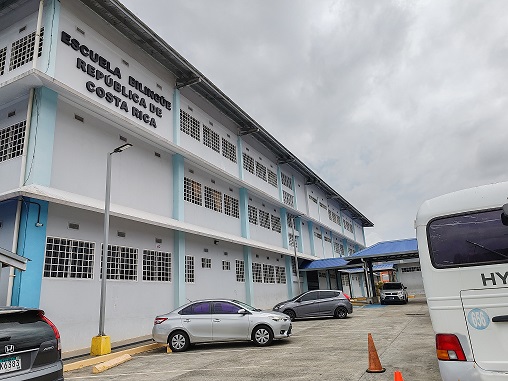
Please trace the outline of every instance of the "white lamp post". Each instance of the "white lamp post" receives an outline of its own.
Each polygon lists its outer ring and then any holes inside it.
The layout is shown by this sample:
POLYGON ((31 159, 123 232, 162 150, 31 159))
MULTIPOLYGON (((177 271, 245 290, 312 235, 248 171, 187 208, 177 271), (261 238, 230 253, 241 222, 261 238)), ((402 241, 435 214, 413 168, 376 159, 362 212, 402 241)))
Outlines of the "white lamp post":
POLYGON ((111 152, 107 154, 107 163, 106 186, 105 202, 104 225, 104 239, 102 251, 101 292, 100 305, 99 328, 99 335, 92 338, 91 353, 93 355, 103 355, 111 352, 111 348, 110 337, 105 335, 104 330, 105 311, 106 291, 107 265, 107 260, 109 232, 110 197, 111 177, 111 158, 113 154, 122 152, 133 145, 129 143, 128 143, 116 148, 111 152))

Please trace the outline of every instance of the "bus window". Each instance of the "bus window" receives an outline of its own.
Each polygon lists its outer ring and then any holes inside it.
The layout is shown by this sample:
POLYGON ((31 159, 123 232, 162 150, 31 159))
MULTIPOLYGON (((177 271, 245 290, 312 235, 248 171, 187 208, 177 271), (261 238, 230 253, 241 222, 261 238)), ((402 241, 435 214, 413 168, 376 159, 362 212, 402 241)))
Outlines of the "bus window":
POLYGON ((508 226, 503 225, 501 219, 502 209, 496 209, 487 211, 475 212, 433 219, 428 225, 427 231, 431 261, 434 267, 439 268, 474 266, 508 262, 508 226))

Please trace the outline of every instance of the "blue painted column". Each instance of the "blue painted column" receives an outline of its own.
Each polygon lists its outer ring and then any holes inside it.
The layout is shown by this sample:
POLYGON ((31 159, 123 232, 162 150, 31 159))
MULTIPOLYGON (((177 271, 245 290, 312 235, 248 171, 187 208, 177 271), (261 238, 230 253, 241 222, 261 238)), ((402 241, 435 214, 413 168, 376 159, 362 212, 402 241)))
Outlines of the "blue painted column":
POLYGON ((252 305, 253 303, 253 298, 254 294, 253 289, 252 264, 252 252, 251 247, 243 246, 244 262, 245 283, 246 291, 246 303, 252 305))
POLYGON ((348 243, 347 239, 343 239, 344 252, 344 256, 348 256, 349 255, 348 252, 348 243))
POLYGON ((292 229, 289 228, 288 223, 288 219, 287 212, 286 208, 280 208, 281 228, 282 240, 282 244, 285 249, 289 249, 289 234, 292 234, 292 229))
POLYGON ((316 255, 315 251, 314 236, 313 227, 313 223, 312 221, 308 221, 307 225, 308 225, 309 236, 311 249, 311 255, 314 256, 316 255))
POLYGON ((285 260, 286 278, 288 297, 289 298, 291 298, 296 295, 294 295, 292 277, 293 279, 292 266, 292 257, 290 256, 285 256, 285 260))
POLYGON ((181 109, 180 100, 180 90, 175 88, 173 95, 173 143, 178 146, 180 146, 180 107, 181 109))
MULTIPOLYGON (((253 289, 252 266, 252 251, 251 247, 245 245, 243 246, 244 262, 245 283, 246 303, 252 305, 254 296, 253 289)), ((249 239, 250 237, 250 229, 248 213, 248 203, 249 199, 248 190, 245 188, 240 188, 239 192, 240 196, 239 206, 240 210, 240 220, 242 237, 249 239)), ((242 172, 242 169, 239 170, 242 172)))
POLYGON ((297 244, 298 242, 297 248, 298 252, 303 253, 304 251, 304 245, 302 235, 302 222, 300 217, 296 217, 298 218, 295 218, 295 229, 298 230, 299 234, 297 238, 297 244))
POLYGON ((53 154, 54 136, 56 121, 58 94, 52 90, 44 87, 35 89, 34 101, 32 111, 30 133, 28 145, 26 167, 24 185, 35 184, 49 186, 51 181, 51 175, 53 154))
POLYGON ((37 64, 40 69, 38 69, 52 77, 55 77, 56 54, 59 36, 60 4, 60 0, 48 0, 45 2, 44 13, 44 19, 43 24, 44 28, 43 49, 41 57, 37 64))
MULTIPOLYGON (((185 240, 185 232, 174 230, 174 264, 173 268, 174 280, 174 307, 176 308, 186 303, 185 278, 185 240)), ((172 156, 173 172, 173 218, 180 221, 184 221, 184 164, 184 158, 179 153, 172 156)))
POLYGON ((302 272, 303 280, 303 288, 302 292, 305 292, 309 290, 308 284, 307 273, 308 272, 304 271, 302 272))
POLYGON ((44 260, 46 241, 46 229, 48 217, 48 202, 29 198, 25 198, 22 204, 17 254, 29 259, 26 270, 22 271, 16 270, 13 286, 12 300, 11 304, 14 306, 21 306, 33 308, 39 308, 44 264, 44 260))

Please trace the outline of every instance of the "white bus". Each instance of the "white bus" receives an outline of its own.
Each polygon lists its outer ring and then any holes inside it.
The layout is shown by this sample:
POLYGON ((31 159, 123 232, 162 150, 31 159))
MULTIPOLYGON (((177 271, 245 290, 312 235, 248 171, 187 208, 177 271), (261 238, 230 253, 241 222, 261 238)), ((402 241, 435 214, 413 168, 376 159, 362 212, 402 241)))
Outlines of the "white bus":
POLYGON ((415 225, 424 286, 433 327, 436 334, 436 348, 441 376, 444 381, 466 381, 471 380, 508 381, 508 225, 508 181, 464 190, 438 197, 424 202, 418 212, 415 225))

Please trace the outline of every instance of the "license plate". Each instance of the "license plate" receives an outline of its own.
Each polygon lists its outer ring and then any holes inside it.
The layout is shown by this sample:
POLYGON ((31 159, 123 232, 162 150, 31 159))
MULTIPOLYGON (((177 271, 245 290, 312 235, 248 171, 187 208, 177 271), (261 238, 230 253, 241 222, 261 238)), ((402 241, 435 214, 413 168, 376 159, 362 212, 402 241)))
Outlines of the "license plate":
POLYGON ((11 357, 0 359, 0 374, 2 373, 6 373, 18 370, 21 370, 21 358, 18 356, 14 357, 11 357))

